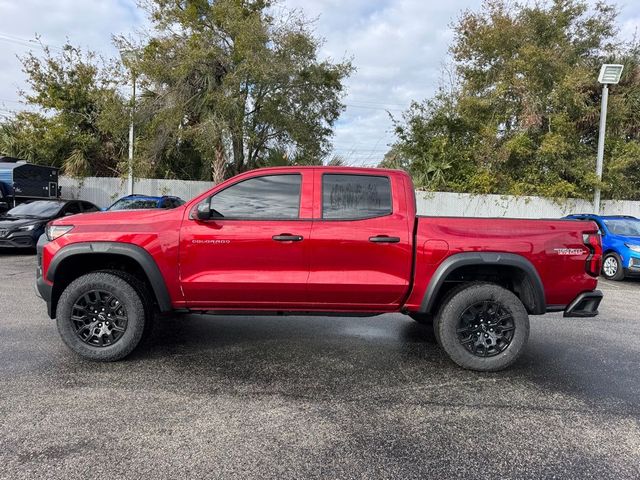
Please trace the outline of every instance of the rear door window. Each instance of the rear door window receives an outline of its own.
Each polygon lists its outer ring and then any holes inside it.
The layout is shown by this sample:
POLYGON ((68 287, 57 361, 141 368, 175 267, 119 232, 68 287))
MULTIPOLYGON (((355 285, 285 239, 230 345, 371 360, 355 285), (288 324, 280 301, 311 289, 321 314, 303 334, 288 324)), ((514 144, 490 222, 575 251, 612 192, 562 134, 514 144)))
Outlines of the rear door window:
POLYGON ((322 178, 322 218, 329 220, 352 220, 372 218, 388 215, 392 213, 392 204, 390 180, 387 176, 336 174, 324 174, 322 178))

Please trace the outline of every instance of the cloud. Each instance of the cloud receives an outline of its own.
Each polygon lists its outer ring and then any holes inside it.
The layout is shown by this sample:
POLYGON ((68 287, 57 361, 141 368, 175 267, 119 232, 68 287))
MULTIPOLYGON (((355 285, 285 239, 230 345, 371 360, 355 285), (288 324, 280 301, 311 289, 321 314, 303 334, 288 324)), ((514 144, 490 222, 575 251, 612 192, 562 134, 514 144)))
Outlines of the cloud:
POLYGON ((134 0, 51 0, 0 0, 0 17, 2 21, 0 28, 0 114, 7 114, 7 111, 26 108, 19 103, 18 90, 26 88, 24 75, 21 70, 21 65, 16 56, 22 56, 30 50, 37 54, 41 49, 34 40, 36 34, 41 36, 41 42, 54 48, 59 47, 69 40, 72 44, 91 49, 105 56, 117 57, 118 53, 113 46, 111 40, 113 34, 129 34, 146 24, 145 14, 137 8, 134 0))
MULTIPOLYGON (((309 18, 317 18, 316 32, 327 40, 321 53, 336 60, 352 56, 357 71, 347 82, 346 110, 337 126, 335 134, 335 153, 346 157, 348 161, 358 164, 376 165, 381 159, 389 144, 393 142, 392 123, 385 109, 395 116, 399 116, 412 100, 422 100, 432 95, 440 84, 449 46, 453 38, 451 27, 464 9, 478 10, 482 0, 427 1, 423 0, 388 0, 384 1, 362 0, 286 0, 286 5, 303 10, 309 18)), ((620 33, 623 38, 631 38, 640 26, 640 2, 620 3, 620 33)))
POLYGON ((477 8, 481 0, 470 0, 463 2, 429 2, 422 0, 371 1, 363 0, 340 1, 334 0, 317 0, 313 2, 302 0, 288 0, 286 5, 303 10, 308 17, 317 19, 315 25, 316 33, 326 39, 322 54, 335 60, 351 57, 357 70, 347 83, 346 110, 337 126, 335 136, 335 152, 355 164, 377 164, 393 141, 392 124, 389 113, 398 117, 413 99, 423 99, 433 94, 438 87, 452 34, 450 26, 464 8, 477 8))
MULTIPOLYGON (((450 26, 465 8, 478 9, 482 0, 427 1, 421 0, 283 0, 285 7, 301 9, 309 19, 317 18, 314 27, 317 34, 326 40, 320 55, 339 61, 351 57, 357 70, 347 82, 346 110, 336 125, 334 140, 335 152, 352 163, 374 165, 378 163, 393 140, 392 123, 386 110, 398 117, 413 99, 420 100, 431 96, 438 87, 452 36, 450 26)), ((16 90, 24 87, 24 76, 15 55, 25 53, 29 48, 22 39, 31 39, 35 33, 41 34, 46 44, 62 45, 68 37, 72 43, 87 47, 109 56, 118 55, 111 43, 112 34, 127 34, 147 25, 144 12, 137 8, 134 0, 0 0, 0 17, 3 21, 0 27, 0 116, 8 110, 20 108, 16 90)), ((640 3, 626 0, 620 7, 621 34, 627 38, 633 36, 640 25, 640 3)))

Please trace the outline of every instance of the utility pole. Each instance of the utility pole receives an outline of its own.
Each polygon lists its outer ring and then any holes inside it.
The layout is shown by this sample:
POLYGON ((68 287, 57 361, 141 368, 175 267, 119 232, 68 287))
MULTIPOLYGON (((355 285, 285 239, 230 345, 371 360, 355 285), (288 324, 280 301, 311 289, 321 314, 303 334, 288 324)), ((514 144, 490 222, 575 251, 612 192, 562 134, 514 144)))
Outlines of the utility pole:
POLYGON ((128 194, 131 195, 134 193, 133 161, 134 149, 134 119, 136 96, 136 77, 132 68, 131 72, 132 82, 132 95, 130 105, 130 118, 129 135, 128 158, 128 194))
MULTIPOLYGON (((599 127, 599 134, 597 151, 596 174, 599 183, 602 179, 603 164, 604 154, 604 149, 606 126, 606 122, 608 102, 608 92, 609 94, 608 84, 604 84, 602 91, 601 107, 599 127)), ((600 214, 600 201, 601 193, 600 186, 597 184, 594 194, 594 214, 600 214)))
MULTIPOLYGON (((603 85, 599 129, 599 134, 597 151, 596 174, 599 183, 602 179, 605 140, 607 111, 608 103, 609 85, 619 83, 624 66, 619 64, 604 64, 601 68, 598 80, 603 85)), ((599 184, 595 187, 594 196, 594 202, 593 207, 595 215, 600 213, 601 199, 601 192, 599 184)))
POLYGON ((132 90, 130 102, 129 117, 130 117, 129 134, 128 159, 128 194, 132 195, 134 191, 133 160, 134 152, 134 123, 136 100, 136 70, 137 52, 133 49, 122 49, 120 52, 122 60, 124 66, 128 68, 131 76, 132 86, 132 90))

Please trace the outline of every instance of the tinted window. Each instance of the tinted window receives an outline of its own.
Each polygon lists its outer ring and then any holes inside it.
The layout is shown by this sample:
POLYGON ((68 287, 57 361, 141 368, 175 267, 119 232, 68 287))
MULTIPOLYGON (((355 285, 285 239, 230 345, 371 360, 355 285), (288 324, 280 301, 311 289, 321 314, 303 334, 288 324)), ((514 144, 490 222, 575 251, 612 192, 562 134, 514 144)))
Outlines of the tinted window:
POLYGON ((608 228, 610 232, 615 235, 630 236, 640 236, 640 220, 632 219, 605 219, 604 222, 608 228))
POLYGON ((158 208, 158 199, 147 199, 143 198, 141 199, 133 197, 134 198, 124 198, 119 200, 111 206, 108 210, 115 210, 138 209, 151 209, 158 208))
POLYGON ((323 190, 322 218, 327 219, 352 219, 369 218, 386 215, 392 212, 390 181, 388 177, 381 176, 331 174, 324 174, 322 182, 323 190))
POLYGON ((82 202, 81 201, 82 205, 83 212, 94 212, 99 211, 98 207, 97 207, 89 202, 82 202))
POLYGON ((79 202, 69 202, 65 208, 64 213, 66 215, 77 214, 81 213, 80 204, 79 202))
POLYGON ((229 218, 280 219, 296 219, 299 215, 301 176, 296 174, 257 177, 240 182, 218 193, 211 198, 211 207, 213 216, 229 218))

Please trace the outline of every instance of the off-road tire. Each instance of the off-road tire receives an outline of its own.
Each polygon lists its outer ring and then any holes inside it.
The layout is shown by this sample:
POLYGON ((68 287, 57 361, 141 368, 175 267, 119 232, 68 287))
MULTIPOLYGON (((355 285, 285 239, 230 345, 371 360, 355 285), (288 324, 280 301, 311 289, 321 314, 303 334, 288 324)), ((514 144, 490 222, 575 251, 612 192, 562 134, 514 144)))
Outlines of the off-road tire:
POLYGON ((495 284, 483 283, 473 283, 466 285, 461 285, 447 295, 434 321, 434 330, 437 341, 453 362, 466 369, 478 371, 498 371, 506 368, 518 359, 527 342, 529 334, 529 319, 526 309, 518 297, 510 291, 495 284), (459 323, 464 312, 471 306, 486 301, 494 302, 509 313, 513 322, 514 330, 508 346, 501 352, 492 356, 478 356, 471 352, 463 345, 458 337, 459 323))
POLYGON ((125 271, 113 269, 106 270, 101 270, 97 273, 106 273, 118 276, 135 288, 143 303, 145 314, 145 329, 143 333, 143 337, 140 343, 148 341, 151 337, 158 313, 158 309, 154 301, 154 297, 152 292, 147 284, 139 279, 135 276, 125 271))
POLYGON ((145 303, 139 290, 126 280, 119 274, 109 273, 100 271, 86 274, 79 277, 69 284, 62 293, 58 302, 56 322, 60 336, 66 345, 73 351, 84 358, 95 361, 115 361, 123 359, 136 348, 144 336, 147 325, 147 319, 148 307, 145 309, 145 303), (84 342, 76 333, 71 317, 73 306, 84 294, 96 290, 108 292, 116 296, 125 308, 127 317, 126 328, 121 337, 111 345, 103 346, 94 346, 84 342))

